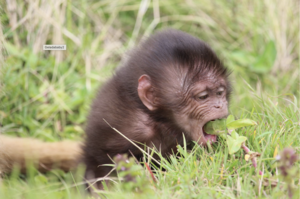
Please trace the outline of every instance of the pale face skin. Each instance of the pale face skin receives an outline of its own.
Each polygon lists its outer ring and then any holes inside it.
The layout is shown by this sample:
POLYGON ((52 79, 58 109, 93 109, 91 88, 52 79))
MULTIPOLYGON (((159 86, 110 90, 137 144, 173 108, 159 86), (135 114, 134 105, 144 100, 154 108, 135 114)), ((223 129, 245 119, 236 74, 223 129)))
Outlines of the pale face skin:
MULTIPOLYGON (((226 82, 223 78, 217 77, 214 75, 208 75, 204 78, 201 78, 201 81, 196 82, 187 89, 177 89, 182 91, 180 92, 174 92, 174 96, 170 96, 170 99, 177 98, 175 99, 180 99, 180 105, 178 105, 179 109, 173 112, 173 116, 178 126, 179 126, 183 129, 185 134, 192 140, 197 142, 200 145, 205 145, 209 142, 217 142, 217 135, 209 135, 203 132, 203 126, 209 121, 223 118, 228 115, 228 103, 226 98, 227 90, 226 86, 226 82)), ((138 89, 140 98, 144 104, 148 109, 152 111, 156 109, 157 100, 155 96, 155 92, 152 86, 150 77, 146 75, 140 77, 139 81, 139 85, 138 89)))
POLYGON ((201 145, 206 145, 208 141, 213 142, 217 142, 217 135, 209 135, 203 132, 203 126, 208 122, 214 120, 223 118, 228 115, 228 103, 226 97, 227 90, 226 87, 225 80, 221 79, 210 78, 206 78, 202 81, 200 81, 193 85, 189 92, 187 94, 188 96, 185 101, 185 105, 183 109, 176 116, 176 121, 185 129, 187 134, 192 138, 192 140, 197 142, 201 145))

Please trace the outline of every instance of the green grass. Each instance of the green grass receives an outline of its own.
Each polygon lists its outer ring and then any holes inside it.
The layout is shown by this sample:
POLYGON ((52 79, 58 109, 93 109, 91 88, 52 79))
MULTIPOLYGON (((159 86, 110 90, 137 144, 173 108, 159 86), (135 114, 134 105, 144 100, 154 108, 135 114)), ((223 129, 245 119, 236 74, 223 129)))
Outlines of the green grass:
MULTIPOLYGON (((82 140, 84 136, 84 126, 90 103, 98 87, 110 77, 124 55, 144 37, 160 29, 167 27, 176 28, 190 33, 208 42, 232 71, 231 77, 234 88, 230 103, 230 113, 239 118, 247 118, 257 121, 257 126, 240 129, 238 133, 248 137, 247 144, 251 150, 261 153, 258 163, 258 169, 270 174, 277 182, 276 188, 265 184, 249 162, 245 162, 242 151, 234 155, 229 155, 224 143, 219 143, 210 150, 196 146, 189 152, 183 147, 179 158, 172 157, 170 162, 162 159, 161 164, 167 171, 156 170, 157 184, 153 183, 146 168, 141 166, 137 185, 128 185, 117 178, 113 187, 101 193, 109 198, 286 198, 287 194, 285 185, 273 161, 275 155, 285 148, 291 146, 299 153, 300 139, 299 112, 300 108, 299 87, 299 13, 296 0, 279 1, 241 1, 211 0, 195 1, 167 0, 140 1, 134 0, 72 1, 60 0, 55 3, 13 0, 6 4, 0 4, 2 8, 0 16, 4 38, 0 34, 1 50, 3 38, 6 52, 1 53, 6 57, 4 65, 0 56, 1 71, 0 112, 1 133, 14 136, 36 138, 51 142, 67 139, 82 140), (45 44, 67 44, 67 51, 60 53, 43 51, 41 46, 45 44)), ((68 173, 55 170, 45 174, 39 173, 31 167, 28 176, 19 175, 17 171, 0 181, 0 198, 77 198, 92 197, 86 195, 82 181, 83 169, 68 173)), ((299 175, 295 179, 295 186, 299 188, 299 175)), ((299 161, 295 166, 299 168, 299 161)))

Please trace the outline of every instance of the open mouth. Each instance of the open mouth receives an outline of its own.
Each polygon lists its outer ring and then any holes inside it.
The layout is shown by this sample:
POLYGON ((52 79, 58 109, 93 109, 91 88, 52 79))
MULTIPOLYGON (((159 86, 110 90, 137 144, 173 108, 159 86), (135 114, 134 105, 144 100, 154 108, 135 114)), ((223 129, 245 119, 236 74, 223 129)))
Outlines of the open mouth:
POLYGON ((209 134, 206 133, 202 127, 202 130, 204 137, 206 140, 211 142, 212 143, 217 142, 217 135, 213 135, 209 134))
MULTIPOLYGON (((215 135, 207 134, 204 129, 205 124, 204 126, 203 124, 202 130, 204 137, 207 141, 208 142, 209 140, 211 144, 212 143, 217 142, 217 135, 215 135)), ((209 120, 212 121, 216 121, 214 120, 209 120)))

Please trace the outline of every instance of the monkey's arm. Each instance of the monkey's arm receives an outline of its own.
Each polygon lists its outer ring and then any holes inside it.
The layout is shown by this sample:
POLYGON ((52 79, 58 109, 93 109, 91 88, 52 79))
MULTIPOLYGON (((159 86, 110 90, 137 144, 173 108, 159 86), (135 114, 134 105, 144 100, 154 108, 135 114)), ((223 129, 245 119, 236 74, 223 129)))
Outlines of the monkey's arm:
POLYGON ((53 167, 61 169, 65 171, 69 171, 71 169, 76 167, 81 160, 82 150, 79 142, 65 141, 52 143, 48 143, 33 139, 27 138, 18 138, 0 135, 0 173, 8 173, 12 171, 14 165, 17 165, 21 170, 22 173, 26 172, 26 162, 32 162, 36 167, 39 171, 44 172, 49 170, 53 168, 53 167))

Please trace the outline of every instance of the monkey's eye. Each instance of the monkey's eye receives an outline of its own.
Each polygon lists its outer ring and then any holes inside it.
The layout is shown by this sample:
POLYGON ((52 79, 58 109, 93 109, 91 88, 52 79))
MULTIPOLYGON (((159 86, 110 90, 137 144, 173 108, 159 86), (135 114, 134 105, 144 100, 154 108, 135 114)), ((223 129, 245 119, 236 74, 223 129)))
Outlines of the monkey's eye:
POLYGON ((216 94, 219 96, 221 96, 223 93, 225 89, 222 87, 220 88, 219 88, 216 94))
POLYGON ((203 100, 208 98, 208 97, 207 93, 206 95, 203 95, 199 96, 199 99, 203 100))
POLYGON ((223 94, 223 91, 218 91, 216 94, 220 96, 223 94))
POLYGON ((197 96, 198 99, 203 100, 207 99, 209 96, 207 91, 202 91, 204 92, 199 93, 197 96))
POLYGON ((205 96, 200 96, 199 99, 203 100, 207 98, 209 96, 207 95, 203 95, 205 96))

